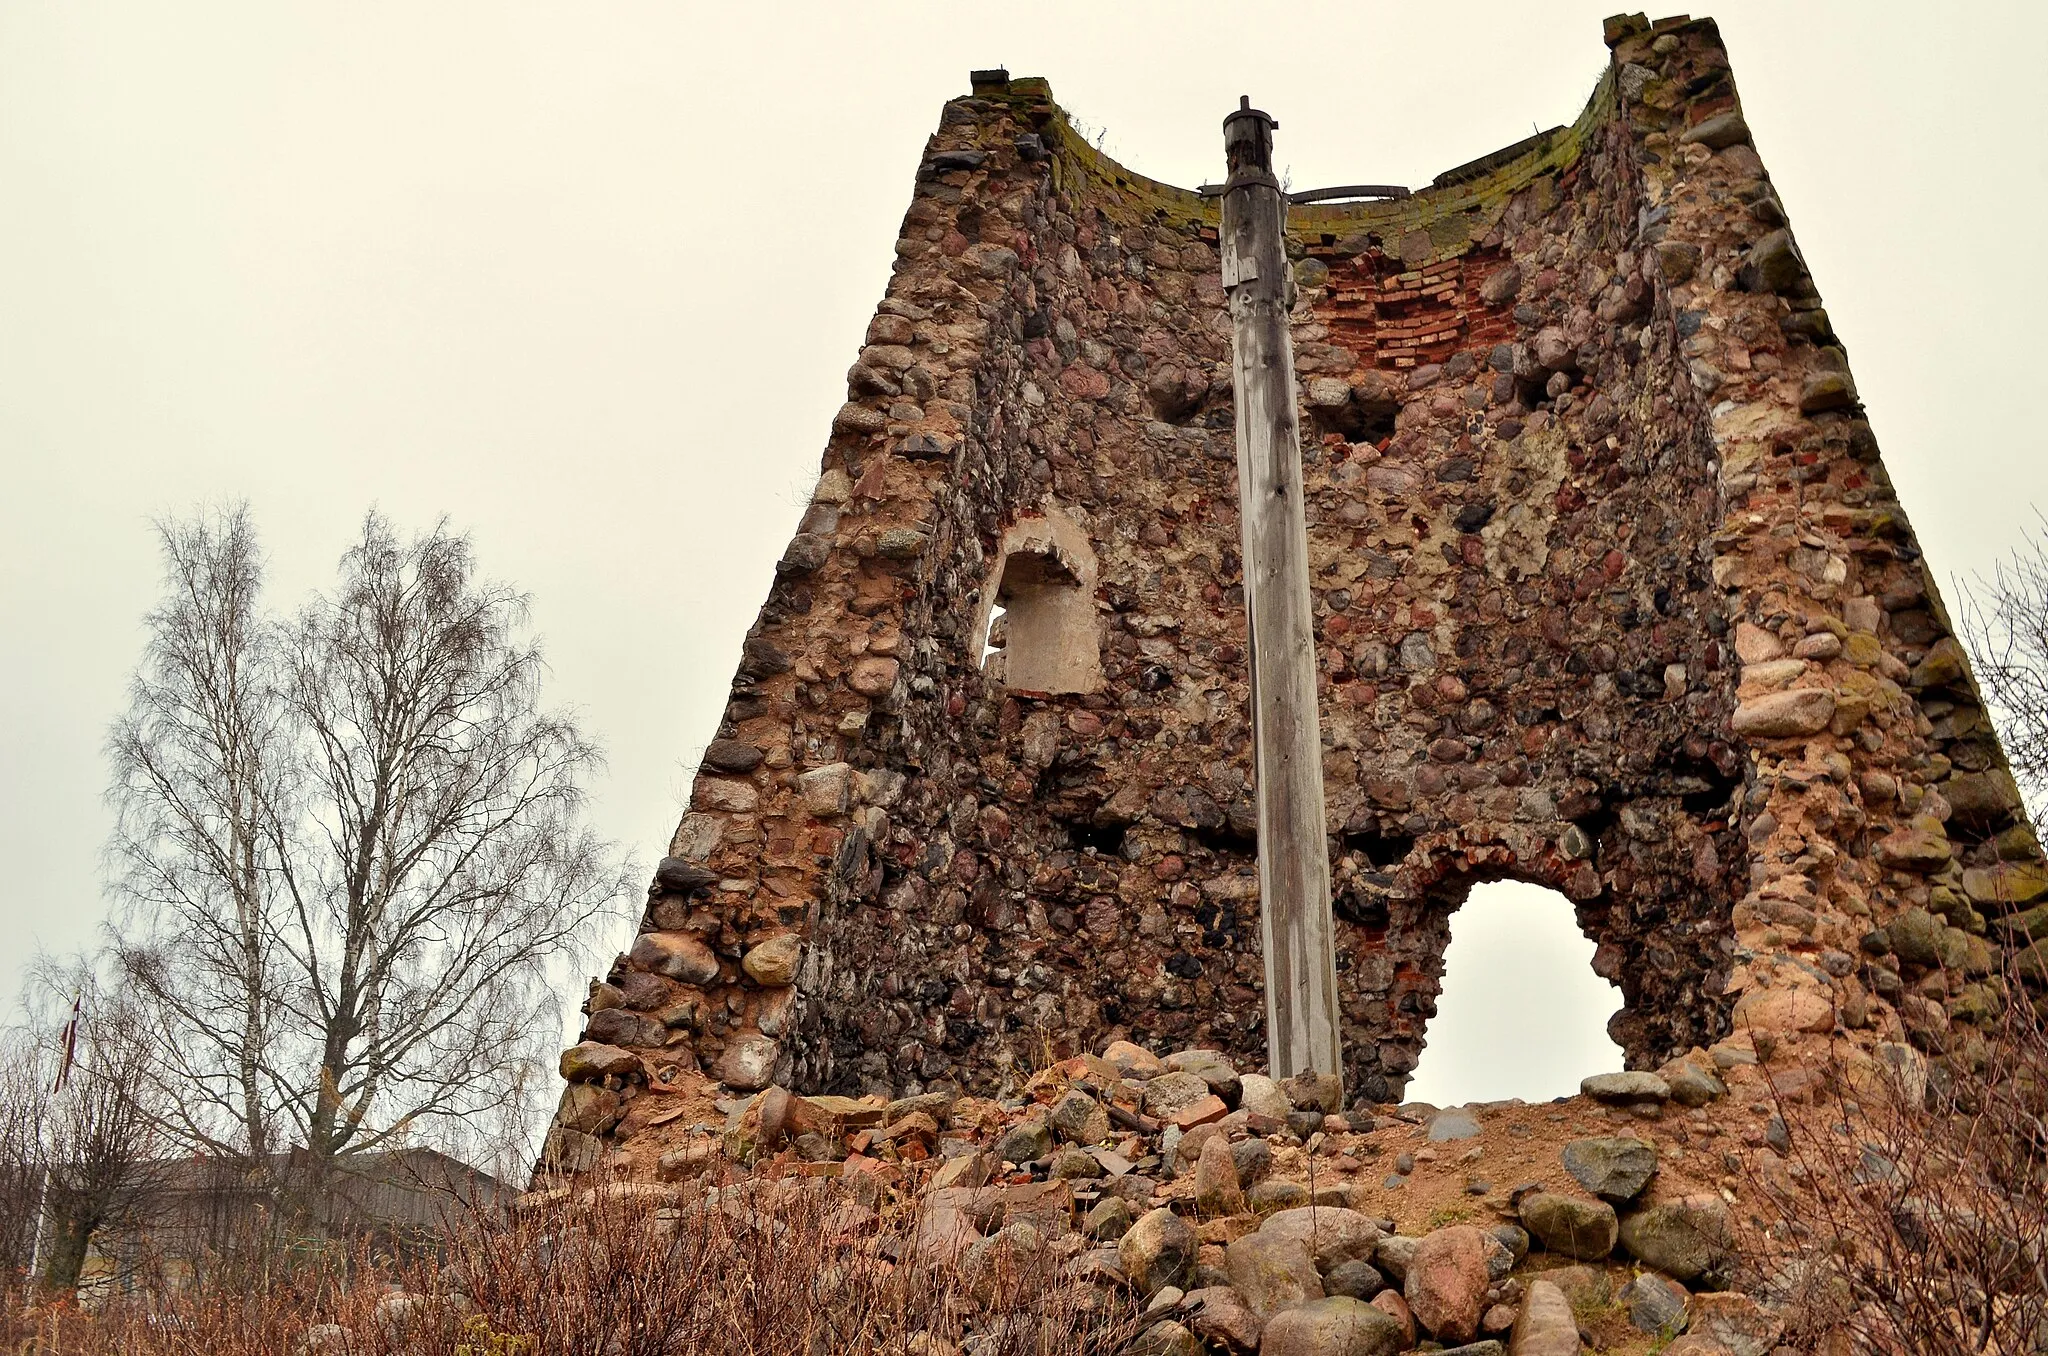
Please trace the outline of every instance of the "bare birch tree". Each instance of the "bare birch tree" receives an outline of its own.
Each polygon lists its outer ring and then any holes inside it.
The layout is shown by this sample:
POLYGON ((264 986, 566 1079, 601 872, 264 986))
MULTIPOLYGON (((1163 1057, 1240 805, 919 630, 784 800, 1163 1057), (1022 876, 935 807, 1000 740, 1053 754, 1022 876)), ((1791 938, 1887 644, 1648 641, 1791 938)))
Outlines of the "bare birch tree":
MULTIPOLYGON (((1996 725, 2015 780, 2031 806, 2048 809, 2048 538, 2038 534, 1995 566, 1990 576, 1963 586, 1960 631, 1974 660, 1974 671, 1996 725)), ((2040 527, 2048 533, 2048 519, 2040 527)))
POLYGON ((338 586, 286 620, 260 609, 261 563, 246 509, 160 527, 167 581, 126 716, 110 739, 120 820, 112 848, 122 909, 114 943, 127 979, 145 1000, 166 1077, 183 1092, 178 1129, 194 1146, 264 1160, 296 1146, 316 1165, 419 1134, 459 1150, 501 1118, 560 1039, 549 966, 575 953, 588 925, 624 892, 616 853, 584 825, 585 787, 602 757, 568 716, 541 708, 542 654, 528 634, 525 597, 477 575, 469 542, 443 525, 404 541, 374 512, 341 562, 338 586))
POLYGON ((260 1161, 278 1149, 279 1075, 275 999, 288 980, 278 957, 274 820, 286 805, 289 732, 284 728, 277 627, 260 612, 261 559, 245 507, 206 518, 158 524, 166 596, 148 618, 145 654, 132 685, 130 708, 109 736, 118 824, 110 849, 123 922, 114 946, 128 981, 144 999, 171 1110, 186 1141, 217 1153, 243 1152, 260 1161))

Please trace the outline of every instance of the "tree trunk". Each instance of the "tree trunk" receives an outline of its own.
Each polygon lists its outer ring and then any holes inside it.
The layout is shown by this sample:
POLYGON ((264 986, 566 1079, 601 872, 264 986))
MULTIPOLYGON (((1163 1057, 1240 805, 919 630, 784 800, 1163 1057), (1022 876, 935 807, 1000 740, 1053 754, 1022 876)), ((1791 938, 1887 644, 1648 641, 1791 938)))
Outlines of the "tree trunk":
POLYGON ((54 1211, 48 1226, 50 1230, 50 1242, 45 1252, 44 1283, 54 1289, 75 1290, 87 1256, 94 1226, 77 1214, 59 1209, 54 1211))

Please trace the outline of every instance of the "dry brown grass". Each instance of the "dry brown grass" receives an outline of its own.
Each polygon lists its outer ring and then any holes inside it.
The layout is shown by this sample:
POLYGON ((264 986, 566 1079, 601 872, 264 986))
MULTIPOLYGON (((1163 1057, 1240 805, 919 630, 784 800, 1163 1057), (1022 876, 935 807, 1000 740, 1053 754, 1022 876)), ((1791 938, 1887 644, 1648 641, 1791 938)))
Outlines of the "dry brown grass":
POLYGON ((70 1304, 7 1308, 17 1319, 6 1350, 63 1356, 555 1356, 823 1356, 827 1353, 892 1353, 896 1356, 1040 1356, 1120 1350, 1137 1330, 1132 1304, 1087 1284, 1060 1279, 1061 1250, 920 1258, 912 1247, 914 1220, 899 1212, 878 1215, 838 1182, 749 1178, 721 1189, 623 1184, 555 1193, 502 1220, 465 1219, 452 1225, 437 1256, 405 1264, 335 1249, 282 1258, 217 1259, 200 1283, 181 1292, 149 1283, 89 1314, 70 1304))

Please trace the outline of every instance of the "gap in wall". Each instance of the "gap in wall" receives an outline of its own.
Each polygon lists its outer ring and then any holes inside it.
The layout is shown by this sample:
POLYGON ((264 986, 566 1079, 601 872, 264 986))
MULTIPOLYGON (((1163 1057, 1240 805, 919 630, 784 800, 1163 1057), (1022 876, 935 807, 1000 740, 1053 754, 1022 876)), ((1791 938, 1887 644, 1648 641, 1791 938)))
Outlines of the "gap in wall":
POLYGON ((1427 1029, 1427 1043, 1405 1096, 1443 1107, 1516 1098, 1533 1103, 1576 1094, 1583 1077, 1623 1068, 1623 1052, 1607 1034, 1607 1020, 1621 1006, 1619 990, 1592 971, 1594 943, 1580 931, 1572 904, 1559 892, 1523 882, 1505 881, 1475 885, 1452 919, 1443 987, 1427 1029))
POLYGON ((1005 628, 1001 625, 1007 609, 1003 603, 999 602, 993 606, 988 627, 983 635, 980 647, 979 664, 983 669, 987 668, 990 657, 1002 651, 1005 628))

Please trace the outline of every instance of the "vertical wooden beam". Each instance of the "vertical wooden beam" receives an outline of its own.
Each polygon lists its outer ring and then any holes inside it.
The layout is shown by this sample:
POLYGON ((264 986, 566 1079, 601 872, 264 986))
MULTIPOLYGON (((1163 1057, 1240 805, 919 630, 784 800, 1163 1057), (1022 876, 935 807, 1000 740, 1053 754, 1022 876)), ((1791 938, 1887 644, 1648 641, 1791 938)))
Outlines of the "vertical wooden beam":
POLYGON ((1286 200, 1271 167, 1271 132, 1278 124, 1246 100, 1223 122, 1228 169, 1220 236, 1222 276, 1234 329, 1234 380, 1245 599, 1249 618, 1262 942, 1264 950, 1269 1067, 1276 1079, 1308 1071, 1342 1077, 1316 681, 1316 665, 1293 358, 1288 318, 1293 293, 1282 239, 1286 200))

